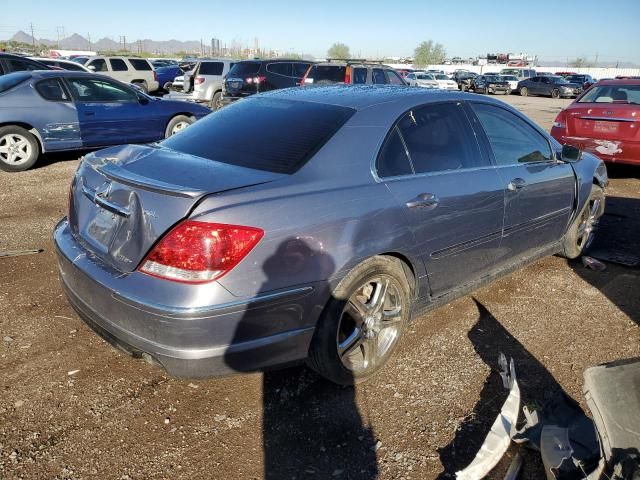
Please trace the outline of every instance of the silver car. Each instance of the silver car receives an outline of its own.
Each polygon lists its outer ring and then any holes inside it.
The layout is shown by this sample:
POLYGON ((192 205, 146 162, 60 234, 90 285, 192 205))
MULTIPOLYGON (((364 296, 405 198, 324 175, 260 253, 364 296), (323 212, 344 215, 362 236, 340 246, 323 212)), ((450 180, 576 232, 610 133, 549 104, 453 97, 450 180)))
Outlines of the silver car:
POLYGON ((557 252, 574 259, 587 249, 604 206, 605 166, 597 157, 560 144, 515 109, 490 98, 455 92, 399 86, 338 86, 282 89, 246 98, 208 116, 159 144, 115 147, 86 155, 73 178, 68 216, 56 226, 54 234, 62 283, 71 303, 86 322, 107 339, 133 355, 162 366, 173 376, 196 377, 251 371, 305 360, 326 378, 343 385, 365 380, 383 367, 407 330, 408 321, 530 261, 557 252))
POLYGON ((221 106, 220 102, 223 88, 224 78, 234 64, 235 60, 225 59, 218 60, 204 60, 199 62, 194 71, 193 88, 193 99, 198 102, 206 102, 211 109, 218 110, 221 106))

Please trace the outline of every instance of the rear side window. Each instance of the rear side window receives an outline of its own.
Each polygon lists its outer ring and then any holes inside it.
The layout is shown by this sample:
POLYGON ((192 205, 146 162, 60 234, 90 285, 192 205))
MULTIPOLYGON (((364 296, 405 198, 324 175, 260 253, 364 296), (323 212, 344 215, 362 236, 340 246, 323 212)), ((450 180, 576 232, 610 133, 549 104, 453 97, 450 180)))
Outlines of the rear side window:
POLYGON ((30 78, 31 78, 31 74, 17 72, 19 73, 12 73, 5 75, 0 76, 0 93, 3 93, 25 81, 30 78))
POLYGON ((90 67, 94 67, 94 71, 97 72, 104 72, 108 71, 106 63, 107 62, 103 59, 95 59, 90 62, 85 66, 90 67))
POLYGON ((51 101, 62 102, 69 101, 69 97, 62 86, 59 80, 54 78, 43 80, 36 84, 36 89, 40 96, 46 100, 51 101))
POLYGON ((110 66, 112 71, 127 71, 128 69, 126 63, 121 59, 109 59, 110 66))
POLYGON ((270 98, 257 98, 253 97, 234 104, 212 114, 197 122, 180 134, 163 141, 161 145, 171 149, 228 164, 279 173, 291 174, 303 166, 354 113, 353 109, 331 105, 270 98))
POLYGON ((334 65, 317 65, 312 67, 308 76, 307 77, 307 82, 317 84, 344 83, 346 72, 346 66, 334 65))
POLYGON ((372 70, 372 83, 375 84, 383 84, 387 83, 386 80, 385 74, 383 69, 375 68, 373 69, 372 70))
POLYGON ((74 62, 66 62, 60 64, 60 67, 66 70, 75 71, 85 71, 82 67, 82 66, 74 62))
POLYGON ((143 59, 129 59, 130 64, 131 63, 135 70, 142 71, 150 71, 153 69, 152 68, 150 64, 147 60, 143 59))
POLYGON ((409 175, 413 173, 413 169, 410 162, 406 149, 398 131, 397 126, 394 126, 384 144, 377 159, 376 165, 377 175, 381 178, 391 177, 405 175, 409 175))
POLYGON ((471 102, 472 107, 478 118, 487 136, 498 165, 511 165, 521 163, 549 161, 553 158, 549 142, 543 135, 516 115, 502 108, 490 105, 471 102))
POLYGON ((405 85, 404 81, 401 78, 395 71, 391 70, 385 70, 386 79, 386 83, 394 85, 405 85))
POLYGON ((627 103, 632 104, 640 104, 640 85, 605 85, 593 87, 582 97, 578 100, 578 103, 610 103, 623 104, 627 103))
POLYGON ((464 112, 460 106, 453 103, 444 103, 424 106, 413 110, 404 115, 397 125, 406 145, 415 173, 427 173, 478 167, 491 165, 480 154, 478 145, 464 112))
POLYGON ((260 68, 260 62, 239 62, 232 66, 229 72, 229 76, 236 76, 253 75, 257 74, 260 68))
POLYGON ((367 78, 367 72, 368 72, 366 68, 354 68, 353 71, 353 83, 356 84, 366 84, 367 78))
POLYGON ((15 59, 4 60, 9 63, 9 71, 29 71, 46 69, 48 67, 42 65, 30 62, 25 60, 15 59))
POLYGON ((199 70, 199 74, 204 75, 222 75, 224 66, 224 62, 202 62, 199 70))
POLYGON ((310 64, 308 63, 294 63, 292 64, 293 68, 293 76, 298 78, 302 78, 306 72, 310 64))
POLYGON ((277 74, 285 76, 292 76, 292 68, 291 63, 281 62, 283 63, 275 63, 267 64, 266 69, 268 72, 277 74))

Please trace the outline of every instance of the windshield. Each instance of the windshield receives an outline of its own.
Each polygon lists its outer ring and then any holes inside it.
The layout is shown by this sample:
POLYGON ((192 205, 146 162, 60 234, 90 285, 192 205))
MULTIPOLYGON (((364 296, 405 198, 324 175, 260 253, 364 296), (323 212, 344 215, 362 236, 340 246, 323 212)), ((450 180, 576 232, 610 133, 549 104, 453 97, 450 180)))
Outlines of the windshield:
POLYGON ((507 81, 517 81, 517 78, 515 76, 509 75, 506 75, 502 76, 502 78, 507 81))
POLYGON ((485 76, 486 81, 491 82, 498 82, 502 80, 499 77, 495 76, 487 75, 489 76, 485 76))
POLYGON ((640 104, 640 85, 605 85, 592 87, 583 97, 578 100, 578 103, 605 103, 628 104, 640 104))
POLYGON ((291 174, 304 165, 354 113, 353 109, 333 105, 261 97, 254 97, 233 104, 209 115, 184 131, 161 142, 162 146, 178 151, 227 164, 279 173, 291 174))
POLYGON ((17 72, 9 74, 0 76, 0 93, 5 92, 30 78, 31 74, 24 72, 17 72))

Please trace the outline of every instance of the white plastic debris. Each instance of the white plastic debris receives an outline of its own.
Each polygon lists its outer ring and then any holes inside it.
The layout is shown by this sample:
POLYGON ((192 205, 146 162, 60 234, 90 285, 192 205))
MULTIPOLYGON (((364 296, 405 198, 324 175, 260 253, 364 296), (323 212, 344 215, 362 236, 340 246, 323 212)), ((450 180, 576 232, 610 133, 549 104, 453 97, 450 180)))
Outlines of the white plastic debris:
POLYGON ((588 256, 582 256, 581 258, 584 266, 595 271, 603 271, 606 269, 606 265, 602 262, 592 257, 588 256))
POLYGON ((514 430, 520 408, 520 392, 516 377, 513 359, 510 360, 508 374, 506 367, 506 358, 500 353, 500 364, 503 370, 501 374, 504 382, 509 384, 509 394, 498 416, 494 422, 485 440, 473 461, 464 469, 456 473, 456 478, 466 480, 475 480, 484 478, 499 462, 509 447, 511 440, 511 434, 514 430))

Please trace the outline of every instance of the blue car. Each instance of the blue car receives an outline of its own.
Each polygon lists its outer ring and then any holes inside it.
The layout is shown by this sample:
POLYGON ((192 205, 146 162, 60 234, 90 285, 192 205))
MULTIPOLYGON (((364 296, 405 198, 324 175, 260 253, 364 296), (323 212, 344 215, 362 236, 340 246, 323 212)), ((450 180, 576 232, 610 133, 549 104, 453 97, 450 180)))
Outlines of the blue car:
POLYGON ((128 143, 145 143, 157 141, 168 137, 210 113, 209 108, 188 102, 160 100, 145 94, 130 86, 104 76, 83 72, 51 70, 15 72, 0 77, 0 169, 11 172, 27 170, 35 164, 41 153, 70 150, 89 149, 128 143))
POLYGON ((86 155, 72 180, 69 214, 54 230, 62 283, 72 305, 95 331, 137 357, 162 366, 173 376, 196 377, 260 370, 303 360, 328 379, 343 385, 366 380, 386 363, 404 335, 412 333, 407 323, 426 311, 449 302, 479 286, 543 256, 558 253, 574 259, 588 248, 605 205, 606 167, 597 157, 560 144, 528 118, 502 102, 465 93, 379 85, 290 88, 253 96, 211 114, 182 133, 151 146, 115 147, 86 155))
POLYGON ((166 91, 169 91, 169 87, 174 80, 178 76, 183 75, 183 72, 178 65, 167 65, 163 66, 153 67, 156 73, 157 79, 161 88, 166 91))

